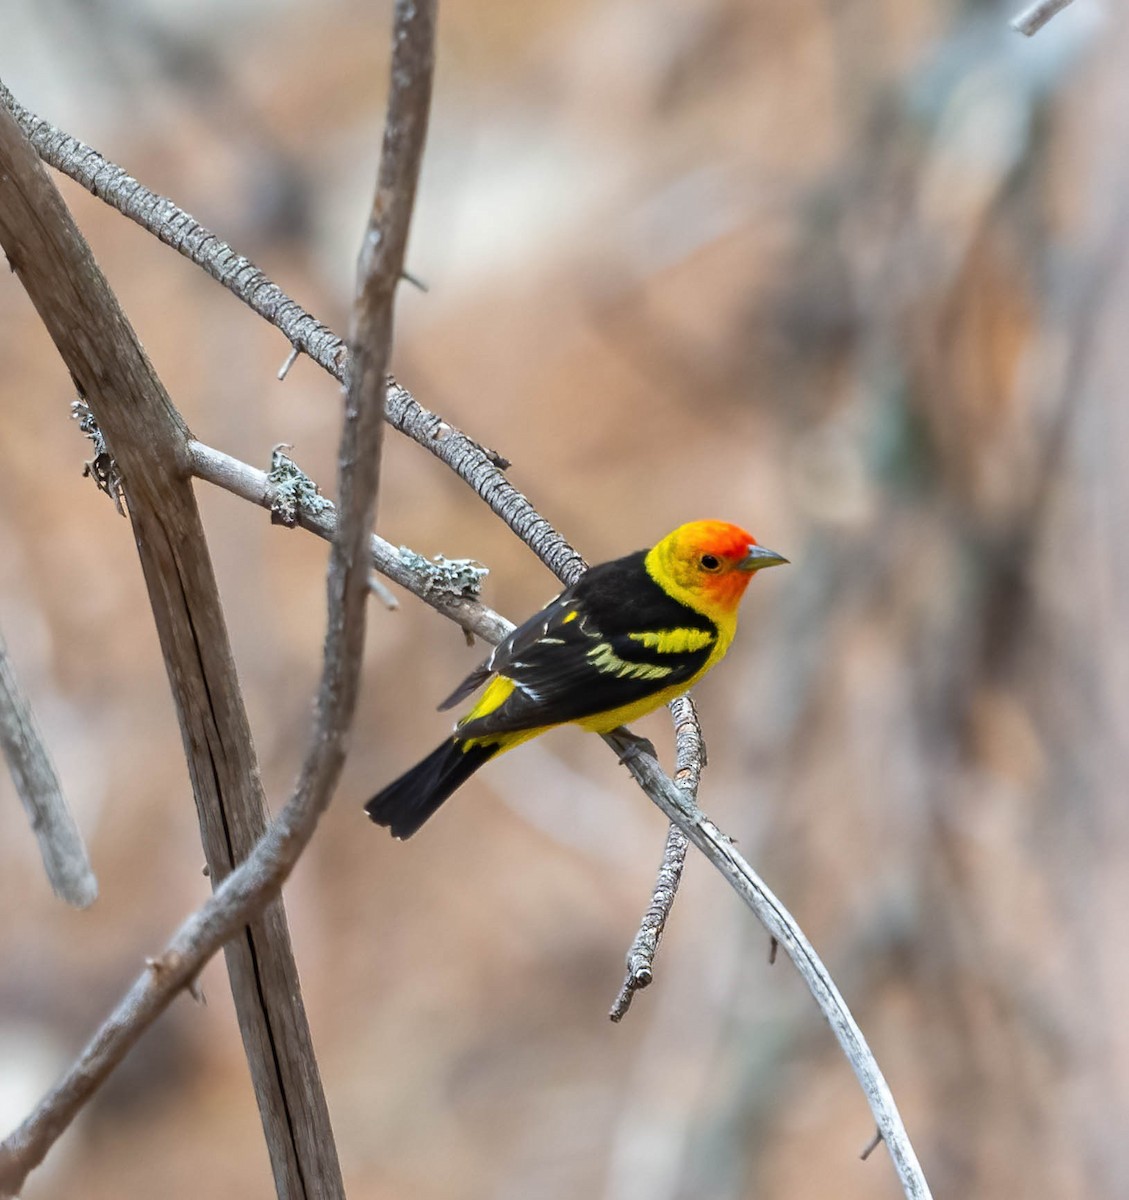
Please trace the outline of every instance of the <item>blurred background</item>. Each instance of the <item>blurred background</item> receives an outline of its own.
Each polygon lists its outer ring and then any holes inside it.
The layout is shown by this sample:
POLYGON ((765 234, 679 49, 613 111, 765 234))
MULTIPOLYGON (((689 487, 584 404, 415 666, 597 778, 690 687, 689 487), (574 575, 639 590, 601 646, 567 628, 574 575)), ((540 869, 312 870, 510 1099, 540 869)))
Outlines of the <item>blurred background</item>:
MULTIPOLYGON (((642 547, 684 520, 713 515, 742 523, 794 564, 755 581, 732 656, 697 695, 711 756, 700 798, 794 913, 824 956, 886 1072, 937 1197, 1098 1199, 1129 1196, 1129 812, 1129 339, 1129 28, 1119 6, 1080 0, 1030 41, 1007 29, 1019 3, 896 0, 451 0, 442 7, 437 94, 409 265, 431 291, 401 290, 395 371, 422 402, 514 462, 508 475, 591 562, 642 547)), ((350 1200, 761 1200, 900 1196, 885 1152, 857 1159, 874 1126, 854 1077, 787 960, 768 965, 766 936, 706 863, 692 856, 651 986, 618 1028, 606 1016, 661 853, 665 823, 598 741, 565 730, 490 765, 412 842, 399 845, 363 820, 360 803, 446 733, 435 705, 480 656, 456 628, 407 595, 396 613, 373 605, 354 748, 340 792, 285 895, 350 1200)), ((77 913, 53 899, 9 778, 0 778, 0 1126, 14 1125, 85 1040, 140 967, 208 889, 179 736, 128 526, 80 472, 90 449, 69 417, 70 382, 17 282, 0 280, 0 624, 53 751, 100 877, 100 901, 77 913)), ((357 246, 372 189, 386 87, 389 4, 236 0, 8 0, 0 17, 0 74, 22 103, 97 147, 231 241, 323 320, 345 331, 357 246)), ((179 998, 30 1181, 27 1198, 246 1197, 273 1191, 222 964, 205 971, 206 1007, 179 998)), ((306 360, 277 382, 286 341, 176 254, 64 180, 65 195, 195 435, 261 466, 279 441, 331 492, 339 411, 337 386, 306 360)), ((325 545, 204 484, 199 490, 271 804, 284 802, 304 746, 323 638, 325 545)), ((483 599, 516 620, 553 595, 555 581, 459 480, 413 443, 389 433, 377 530, 423 553, 475 557, 491 568, 483 599)), ((671 765, 669 718, 660 712, 643 727, 671 765)))

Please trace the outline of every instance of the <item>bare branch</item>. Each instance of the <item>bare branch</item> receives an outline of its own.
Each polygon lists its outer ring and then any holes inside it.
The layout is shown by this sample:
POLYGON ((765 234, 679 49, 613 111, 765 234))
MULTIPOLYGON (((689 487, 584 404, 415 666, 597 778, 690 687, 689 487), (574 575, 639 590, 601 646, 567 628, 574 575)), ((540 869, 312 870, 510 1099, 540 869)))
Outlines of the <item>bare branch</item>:
MULTIPOLYGON (((96 424, 126 499, 177 713, 211 878, 217 883, 249 852, 266 827, 266 806, 213 571, 187 468, 187 432, 51 180, 7 111, 0 107, 0 241, 89 408, 87 424, 96 424)), ((270 907, 225 948, 236 1009, 278 1187, 294 1197, 343 1195, 340 1173, 281 902, 270 907)), ((0 1148, 0 1190, 15 1190, 78 1109, 65 1103, 44 1108, 0 1148)), ((80 1105, 98 1078, 79 1072, 70 1096, 80 1105)), ((119 1044, 119 1057, 134 1040, 128 1035, 119 1044)))
POLYGON ((306 353, 338 379, 343 381, 347 351, 343 340, 289 298, 252 263, 166 197, 152 192, 96 150, 26 110, 0 83, 0 103, 8 108, 43 160, 122 213, 200 267, 286 335, 295 350, 306 353))
MULTIPOLYGON (((677 893, 689 843, 681 829, 673 822, 669 828, 651 903, 646 911, 627 955, 625 980, 608 1016, 614 1022, 619 1022, 627 1012, 636 993, 653 981, 653 961, 677 893)), ((706 754, 696 710, 690 697, 684 696, 671 702, 670 708, 675 727, 676 757, 675 783, 684 790, 690 803, 696 805, 701 773, 706 761, 706 754)))
POLYGON ((0 634, 0 746, 37 840, 46 874, 55 893, 68 904, 80 908, 88 907, 98 897, 98 887, 80 831, 68 807, 58 778, 33 713, 12 669, 4 639, 0 634))
POLYGON ((906 1196, 912 1200, 924 1200, 931 1195, 887 1083, 858 1026, 821 960, 790 914, 739 853, 731 841, 698 807, 688 803, 684 791, 667 778, 653 757, 642 753, 629 756, 625 761, 631 773, 656 804, 716 868, 789 955, 834 1032, 863 1089, 879 1129, 891 1155, 906 1196))
MULTIPOLYGON (((0 1195, 17 1195, 27 1175, 144 1030, 217 949, 278 894, 329 801, 344 760, 346 732, 353 716, 363 641, 367 567, 364 547, 373 511, 378 480, 384 374, 391 340, 391 308, 400 271, 425 131, 433 64, 434 0, 396 0, 391 94, 376 205, 361 260, 357 331, 370 339, 358 359, 364 368, 350 373, 340 460, 341 516, 328 570, 329 610, 324 665, 311 744, 293 797, 249 857, 220 883, 210 900, 183 924, 164 952, 141 976, 62 1080, 0 1148, 0 1195)), ((21 187, 54 192, 8 116, 0 110, 0 181, 22 206, 21 187)), ((0 204, 0 235, 10 234, 7 193, 0 204)), ((130 464, 122 462, 127 496, 134 508, 130 464)), ((340 1186, 324 1188, 319 1178, 310 1182, 320 1195, 340 1194, 340 1186)), ((10 260, 20 240, 4 237, 10 260)), ((61 207, 57 194, 40 199, 61 207)), ((106 430, 116 453, 120 451, 112 430, 106 430)), ((180 464, 187 465, 186 442, 180 464)))
MULTIPOLYGON (((89 146, 29 112, 0 83, 0 102, 7 105, 43 159, 200 267, 286 336, 293 348, 308 356, 341 382, 345 379, 348 354, 343 340, 295 302, 251 262, 167 198, 152 192, 89 146)), ((389 376, 385 415, 392 426, 417 442, 458 474, 556 574, 571 583, 585 567, 582 558, 507 479, 502 471, 508 462, 432 412, 422 408, 407 390, 389 376)))
POLYGON ((1031 38, 1056 15, 1071 4, 1073 0, 1038 0, 1010 21, 1011 28, 1031 38))
MULTIPOLYGON (((515 627, 502 616, 463 594, 435 587, 432 581, 411 568, 396 547, 374 534, 370 537, 369 550, 371 564, 377 570, 467 630, 493 645, 504 639, 515 627)), ((274 490, 267 473, 217 450, 195 441, 189 441, 189 451, 192 472, 198 477, 269 510, 274 506, 274 490)), ((333 507, 314 511, 298 506, 297 524, 327 541, 333 541, 339 517, 333 507)))
POLYGON ((394 22, 390 93, 377 186, 359 257, 339 465, 340 516, 332 545, 328 573, 328 619, 322 679, 318 694, 314 734, 294 795, 279 818, 286 873, 311 835, 335 788, 343 766, 359 683, 364 638, 368 577, 367 541, 374 516, 382 440, 387 364, 391 353, 394 299, 401 274, 427 128, 434 64, 435 0, 396 0, 394 22))

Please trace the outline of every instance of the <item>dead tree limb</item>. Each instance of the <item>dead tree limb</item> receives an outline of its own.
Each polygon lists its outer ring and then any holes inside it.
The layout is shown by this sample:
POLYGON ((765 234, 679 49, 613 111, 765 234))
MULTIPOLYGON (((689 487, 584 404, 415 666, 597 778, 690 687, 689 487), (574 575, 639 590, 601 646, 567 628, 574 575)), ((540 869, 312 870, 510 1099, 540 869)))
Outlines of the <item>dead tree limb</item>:
MULTIPOLYGON (((7 105, 45 162, 75 181, 197 265, 284 334, 294 348, 305 354, 341 382, 345 379, 348 355, 345 341, 287 295, 255 265, 168 198, 153 192, 91 147, 25 109, 0 83, 0 103, 7 105)), ((438 415, 423 408, 408 391, 389 376, 386 415, 389 423, 435 456, 462 478, 557 575, 569 583, 585 566, 579 555, 506 478, 503 468, 509 464, 438 415)))
MULTIPOLYGON (((392 301, 400 271, 422 149, 432 77, 435 8, 433 0, 397 0, 391 92, 377 197, 360 264, 356 330, 378 337, 364 348, 365 370, 350 373, 339 466, 341 514, 330 560, 325 658, 311 742, 294 795, 249 856, 219 884, 211 899, 183 924, 161 957, 152 961, 71 1069, 20 1128, 0 1145, 0 1195, 14 1195, 63 1130, 140 1035, 213 953, 277 896, 328 803, 343 764, 346 737, 354 709, 363 640, 367 573, 365 549, 378 484, 384 373, 390 347, 392 301)), ((105 286, 58 197, 12 121, 0 111, 0 235, 10 257, 22 244, 9 225, 23 232, 28 195, 50 205, 44 225, 50 251, 64 229, 61 286, 88 302, 82 288, 94 287, 95 316, 113 317, 111 351, 127 385, 146 386, 144 358, 117 308, 101 309, 105 286), (69 275, 68 266, 82 269, 82 287, 69 275), (80 251, 78 263, 67 258, 80 251)), ((182 482, 188 481, 187 437, 182 436, 173 466, 182 482)), ((49 329, 59 316, 56 299, 36 288, 49 329)), ((311 1178, 311 1194, 330 1195, 341 1189, 331 1182, 311 1178)), ((131 461, 121 462, 128 500, 133 504, 131 461)), ((169 421, 177 417, 169 401, 158 391, 169 421)), ((279 1195, 299 1195, 282 1181, 279 1195)), ((91 366, 79 352, 77 365, 85 372, 91 366)), ((117 453, 118 440, 110 430, 107 437, 117 453)), ((95 413, 92 388, 84 387, 95 413)))
POLYGON ((58 777, 32 710, 12 669, 4 639, 0 634, 0 746, 36 839, 47 877, 55 893, 68 904, 80 908, 88 907, 97 897, 98 887, 81 834, 68 806, 58 777))
MULTIPOLYGON (((217 885, 250 851, 266 828, 266 811, 257 764, 203 528, 193 495, 187 451, 188 431, 161 384, 56 189, 13 119, 0 107, 0 242, 108 443, 118 467, 177 711, 211 877, 217 885)), ((343 1196, 340 1173, 281 902, 274 904, 227 947, 227 966, 279 1193, 290 1197, 343 1196)), ((37 1161, 55 1136, 41 1125, 27 1162, 37 1161)))
MULTIPOLYGON (((409 567, 396 547, 374 534, 370 538, 369 551, 372 566, 390 579, 426 602, 467 631, 494 645, 508 636, 514 626, 501 615, 462 593, 435 586, 432 580, 409 567)), ((189 450, 193 473, 200 478, 268 510, 274 508, 275 490, 266 472, 200 442, 190 441, 189 450)), ((313 511, 299 505, 295 523, 326 541, 333 541, 338 523, 337 513, 333 505, 313 511)))

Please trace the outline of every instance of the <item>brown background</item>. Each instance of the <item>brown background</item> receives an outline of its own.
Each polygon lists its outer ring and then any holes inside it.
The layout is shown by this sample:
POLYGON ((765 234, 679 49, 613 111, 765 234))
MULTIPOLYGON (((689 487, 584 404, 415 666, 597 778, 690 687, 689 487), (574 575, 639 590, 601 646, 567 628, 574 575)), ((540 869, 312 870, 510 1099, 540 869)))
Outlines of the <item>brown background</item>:
MULTIPOLYGON (((1129 697, 1126 376, 1129 32, 1121 14, 1082 0, 1030 42, 1007 30, 1007 6, 883 0, 451 0, 442 11, 438 91, 410 262, 431 293, 401 292, 396 371, 421 401, 514 461, 510 476, 591 561, 639 548, 685 519, 716 515, 741 522, 795 564, 755 581, 732 656, 698 695, 712 758, 701 799, 789 905, 826 958, 889 1077, 937 1197, 1113 1198, 1129 1195, 1126 737, 1129 697)), ((448 729, 433 707, 481 652, 410 596, 396 614, 373 607, 355 746, 340 794, 285 894, 351 1200, 867 1198, 901 1194, 885 1156, 856 1160, 873 1127, 857 1084, 789 964, 766 965, 766 937, 702 861, 692 860, 652 987, 618 1029, 605 1019, 662 844, 664 823, 597 741, 563 731, 490 766, 415 841, 399 846, 364 821, 358 805, 448 729)), ((103 894, 89 913, 69 912, 51 897, 9 780, 0 778, 0 1125, 15 1124, 207 885, 179 740, 127 524, 79 473, 88 449, 68 416, 69 382, 14 279, 0 282, 0 621, 90 843, 103 894)), ((0 73, 22 102, 87 140, 219 231, 331 325, 344 329, 356 247, 375 171, 389 33, 387 8, 363 3, 178 5, 22 0, 0 14, 0 73)), ((266 1197, 270 1176, 221 966, 205 972, 206 1008, 179 999, 27 1186, 28 1198, 266 1197)), ((275 382, 287 344, 193 267, 68 183, 64 190, 176 402, 200 439, 261 465, 279 440, 328 487, 339 412, 337 388, 306 361, 275 382)), ((200 491, 271 802, 285 798, 303 747, 322 638, 324 546, 228 496, 200 491)), ((416 446, 390 434, 377 529, 389 540, 490 565, 484 599, 516 619, 552 595, 553 579, 456 479, 416 446)), ((646 724, 669 765, 669 720, 646 724)))

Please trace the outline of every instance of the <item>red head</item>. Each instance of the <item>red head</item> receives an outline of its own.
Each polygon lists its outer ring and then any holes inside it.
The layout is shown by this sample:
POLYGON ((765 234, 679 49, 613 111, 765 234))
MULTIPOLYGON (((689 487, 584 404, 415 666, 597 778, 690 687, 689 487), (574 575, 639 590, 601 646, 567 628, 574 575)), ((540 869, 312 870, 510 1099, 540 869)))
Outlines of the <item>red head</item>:
POLYGON ((663 586, 683 602, 715 619, 733 616, 749 582, 756 571, 788 562, 782 556, 759 546, 748 532, 736 525, 718 520, 703 520, 682 525, 664 538, 649 552, 646 562, 649 573, 663 586))

